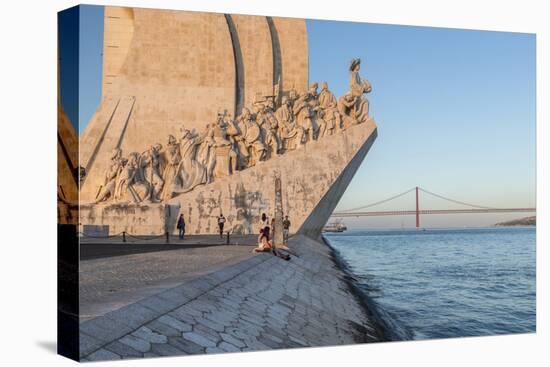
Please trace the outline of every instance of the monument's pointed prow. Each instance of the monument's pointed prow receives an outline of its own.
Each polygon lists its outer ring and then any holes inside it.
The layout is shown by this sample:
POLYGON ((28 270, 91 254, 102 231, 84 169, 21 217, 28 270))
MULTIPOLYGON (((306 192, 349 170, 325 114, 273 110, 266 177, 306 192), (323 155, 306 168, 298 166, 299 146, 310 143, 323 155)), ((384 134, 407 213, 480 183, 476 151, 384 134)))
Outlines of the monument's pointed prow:
POLYGON ((354 176, 370 149, 372 145, 377 137, 377 130, 375 126, 362 145, 338 177, 332 184, 330 188, 325 194, 313 210, 305 220, 297 233, 302 234, 314 239, 319 237, 324 227, 338 203, 354 176))

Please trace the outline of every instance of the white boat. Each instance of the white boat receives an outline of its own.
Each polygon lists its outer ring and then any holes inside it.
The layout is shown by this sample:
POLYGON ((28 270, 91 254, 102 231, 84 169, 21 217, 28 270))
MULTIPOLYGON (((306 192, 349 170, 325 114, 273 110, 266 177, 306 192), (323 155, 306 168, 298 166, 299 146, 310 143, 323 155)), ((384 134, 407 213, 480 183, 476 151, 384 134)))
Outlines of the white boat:
POLYGON ((340 220, 336 220, 332 222, 325 225, 323 229, 323 232, 345 232, 343 231, 347 230, 347 226, 340 220))

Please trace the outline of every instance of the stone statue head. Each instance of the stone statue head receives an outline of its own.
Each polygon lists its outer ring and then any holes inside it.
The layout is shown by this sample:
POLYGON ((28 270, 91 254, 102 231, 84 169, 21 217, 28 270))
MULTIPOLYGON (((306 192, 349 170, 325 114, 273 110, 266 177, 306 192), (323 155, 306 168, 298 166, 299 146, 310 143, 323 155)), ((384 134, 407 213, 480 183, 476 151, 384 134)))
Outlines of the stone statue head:
POLYGON ((324 91, 324 90, 328 90, 328 86, 327 82, 322 82, 321 86, 321 90, 324 91))
POLYGON ((183 126, 182 125, 180 129, 181 135, 181 139, 184 139, 189 135, 190 131, 186 128, 183 126))
POLYGON ((251 114, 251 112, 248 108, 244 107, 242 110, 241 114, 242 118, 246 119, 250 118, 251 114))
POLYGON ((111 157, 110 155, 111 160, 113 160, 121 158, 122 152, 122 150, 118 148, 115 148, 111 153, 111 157))
POLYGON ((162 145, 159 143, 155 143, 157 144, 154 144, 151 148, 154 153, 159 153, 162 149, 162 145))
POLYGON ((359 58, 355 58, 351 61, 349 70, 352 71, 358 71, 360 67, 361 60, 359 58))
POLYGON ((177 143, 176 138, 172 135, 170 134, 168 138, 168 143, 169 145, 173 145, 177 143))
POLYGON ((290 100, 294 100, 298 98, 298 94, 296 90, 294 88, 289 91, 288 96, 290 100))
POLYGON ((282 97, 282 105, 289 105, 290 103, 289 99, 286 95, 282 97))
POLYGON ((137 166, 137 164, 139 159, 139 155, 137 152, 133 152, 129 154, 128 159, 128 166, 133 167, 137 166))
POLYGON ((265 107, 263 103, 256 103, 253 105, 254 113, 256 113, 256 114, 263 111, 265 107))
POLYGON ((313 82, 310 86, 309 90, 311 94, 315 93, 316 95, 318 87, 318 83, 317 82, 313 82))

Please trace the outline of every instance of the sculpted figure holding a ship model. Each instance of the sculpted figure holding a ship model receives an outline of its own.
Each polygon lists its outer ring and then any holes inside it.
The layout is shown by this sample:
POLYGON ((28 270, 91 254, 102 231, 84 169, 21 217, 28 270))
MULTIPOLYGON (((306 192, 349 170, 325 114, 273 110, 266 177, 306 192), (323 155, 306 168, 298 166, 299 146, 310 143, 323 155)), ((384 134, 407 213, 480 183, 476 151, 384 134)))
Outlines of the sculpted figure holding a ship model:
POLYGON ((255 100, 250 109, 245 106, 235 120, 227 111, 219 113, 215 122, 207 124, 202 134, 182 126, 180 138, 169 135, 165 149, 159 142, 142 153, 132 152, 124 159, 119 148, 112 152, 103 183, 98 187, 95 203, 104 202, 133 203, 166 201, 199 185, 207 184, 219 178, 233 174, 298 148, 313 141, 326 138, 350 126, 368 121, 369 103, 364 95, 373 91, 370 83, 359 75, 361 59, 353 59, 350 64, 350 76, 349 91, 338 99, 329 89, 327 83, 323 81, 319 94, 317 82, 313 82, 309 89, 300 93, 293 89, 281 92, 281 103, 277 104, 279 92, 255 100))

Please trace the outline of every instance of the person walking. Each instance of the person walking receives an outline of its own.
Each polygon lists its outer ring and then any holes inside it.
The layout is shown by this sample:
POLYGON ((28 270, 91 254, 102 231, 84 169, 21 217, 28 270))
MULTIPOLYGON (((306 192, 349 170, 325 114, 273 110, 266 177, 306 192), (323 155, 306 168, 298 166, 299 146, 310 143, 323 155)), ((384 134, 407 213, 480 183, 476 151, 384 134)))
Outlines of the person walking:
POLYGON ((288 220, 288 215, 286 215, 284 220, 283 221, 283 242, 286 246, 288 242, 289 233, 289 230, 291 223, 289 219, 288 220))
POLYGON ((179 231, 179 239, 182 240, 184 239, 185 231, 185 222, 183 214, 180 214, 180 216, 177 222, 177 228, 179 231))
POLYGON ((218 224, 219 228, 220 238, 223 238, 223 233, 224 225, 226 221, 226 219, 221 212, 220 215, 218 218, 218 224))

